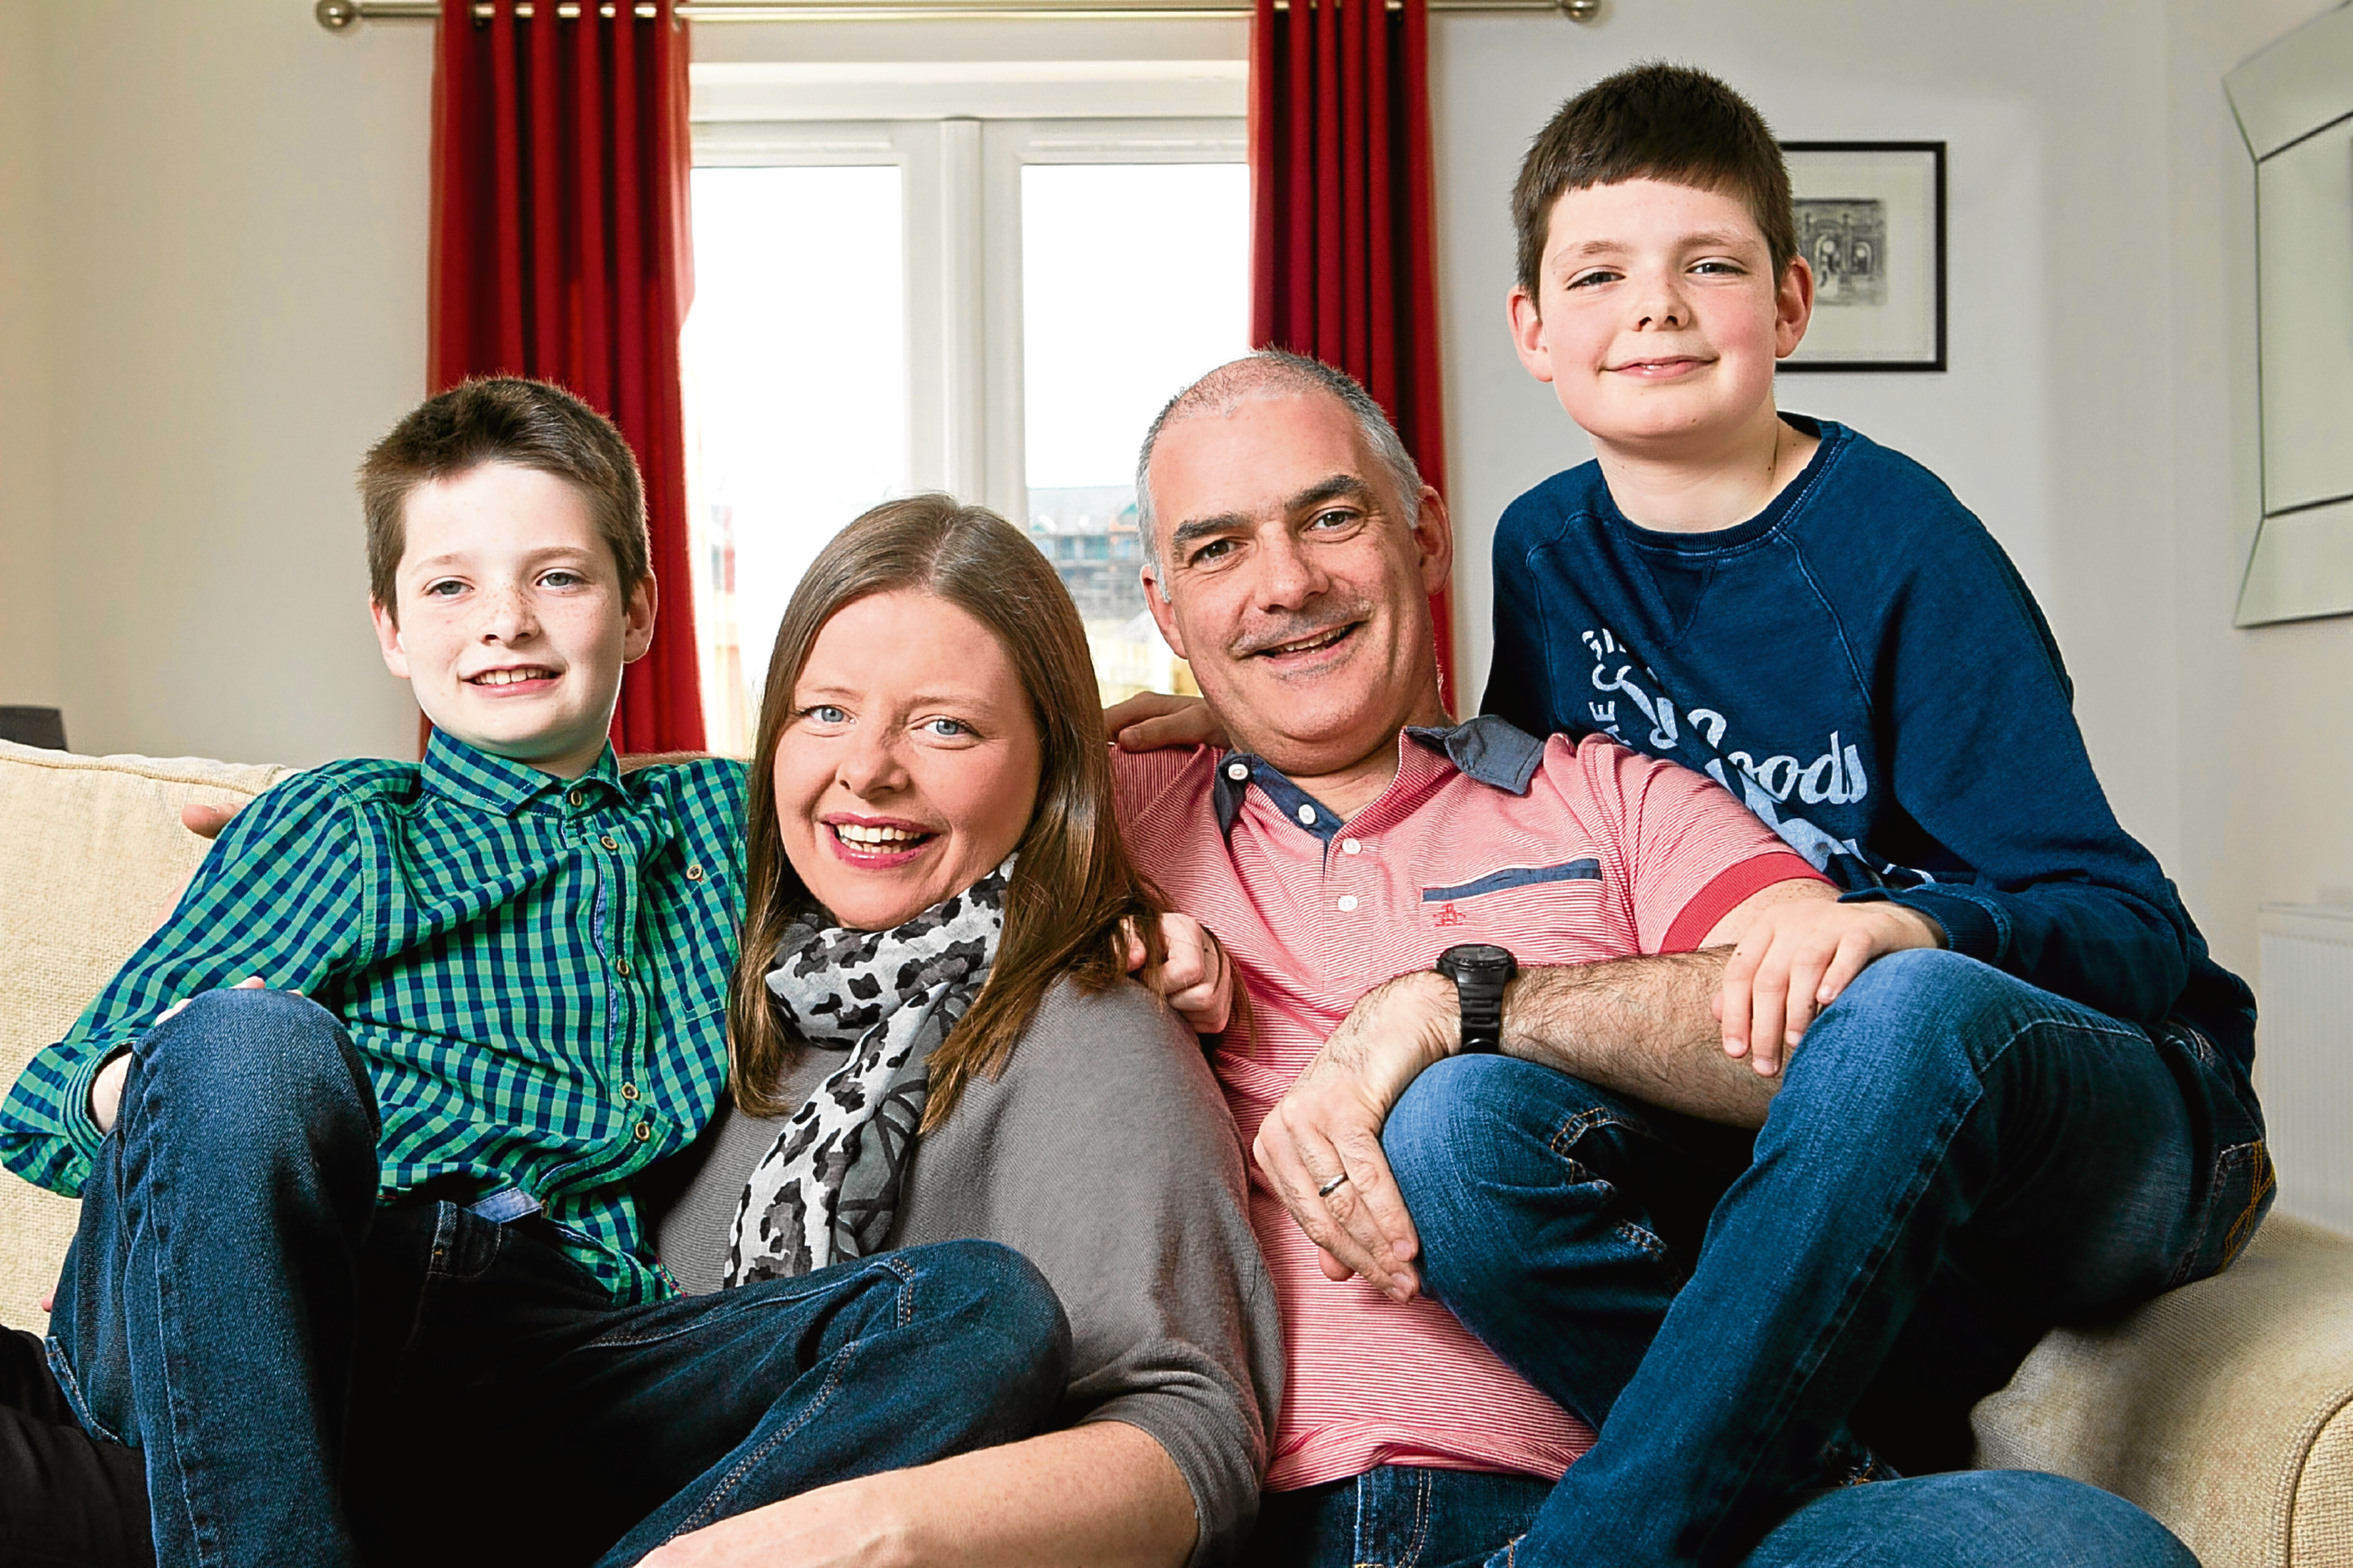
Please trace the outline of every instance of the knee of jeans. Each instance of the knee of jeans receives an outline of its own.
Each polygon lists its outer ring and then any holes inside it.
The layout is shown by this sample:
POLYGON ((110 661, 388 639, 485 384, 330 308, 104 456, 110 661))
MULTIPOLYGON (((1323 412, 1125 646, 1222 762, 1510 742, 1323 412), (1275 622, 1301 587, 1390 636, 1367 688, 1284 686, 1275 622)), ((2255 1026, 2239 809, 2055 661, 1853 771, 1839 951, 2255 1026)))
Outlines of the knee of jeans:
POLYGON ((1402 1193, 1410 1204, 1416 1192, 1455 1191, 1476 1185, 1503 1161, 1514 1134, 1509 1079, 1526 1065, 1493 1055, 1458 1055, 1438 1063, 1419 1074, 1398 1098, 1382 1129, 1383 1151, 1402 1193))
POLYGON ((2021 982, 1972 959, 1940 949, 1915 949, 1888 955, 1868 966, 1815 1021, 1791 1057, 1793 1067, 1811 1054, 1819 1065, 1828 1057, 1850 1057, 1876 1069, 1898 1069, 1915 1075, 1931 1071, 1941 1058, 1955 1071, 1974 1071, 1968 1047, 2000 1034, 1998 1012, 2033 992, 2021 982))
POLYGON ((295 1140, 314 1144, 345 1133, 372 1152, 377 1133, 376 1109, 364 1065, 336 1017, 311 1001, 286 991, 229 989, 205 992, 148 1033, 137 1047, 136 1093, 143 1109, 194 1107, 175 1136, 204 1139, 228 1150, 265 1152, 295 1140))
POLYGON ((1924 1523, 1931 1519, 1951 1555, 1923 1552, 1923 1556, 1960 1568, 2004 1568, 2021 1561, 2063 1563, 2082 1568, 2197 1568, 2197 1559, 2170 1531, 2143 1509, 2100 1489, 2058 1475, 2026 1471, 1973 1471, 1923 1478, 1903 1484, 1918 1489, 1906 1511, 1924 1523))
POLYGON ((1047 1278, 1024 1254, 998 1243, 960 1239, 926 1247, 926 1270, 955 1285, 961 1301, 970 1304, 978 1330, 965 1348, 965 1366, 975 1385, 989 1387, 997 1407, 1028 1406, 1040 1422, 1050 1414, 1068 1383, 1072 1335, 1061 1301, 1047 1278))

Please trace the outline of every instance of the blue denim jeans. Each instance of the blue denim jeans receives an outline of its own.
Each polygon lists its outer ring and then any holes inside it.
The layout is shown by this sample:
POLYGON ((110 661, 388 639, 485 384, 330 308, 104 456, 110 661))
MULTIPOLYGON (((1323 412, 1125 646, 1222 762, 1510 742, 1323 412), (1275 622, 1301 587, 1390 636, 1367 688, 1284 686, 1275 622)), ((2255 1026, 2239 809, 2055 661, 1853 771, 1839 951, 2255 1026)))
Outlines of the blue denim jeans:
POLYGON ((1422 1239, 1428 1287, 1502 1357, 1601 1434, 1545 1501, 1514 1561, 1597 1567, 1743 1562, 1808 1493, 1860 1467, 1851 1432, 1906 1473, 1968 1463, 1969 1405, 2000 1385, 2052 1325, 2095 1321, 2224 1266, 2252 1234, 2272 1196, 2260 1118, 2242 1071, 2189 1030, 2142 1031, 2037 990, 1972 959, 1923 950, 1876 962, 1809 1030, 1746 1160, 1725 1136, 1518 1060, 1458 1057, 1423 1075, 1398 1102, 1384 1140, 1422 1239))
MULTIPOLYGON (((2070 1568, 2197 1568, 2192 1556, 2141 1510, 2080 1482, 2031 1472, 1968 1472, 1829 1489, 1802 1499, 1746 1558, 1741 1568, 2012 1568, 2024 1563, 2064 1563, 2070 1568)), ((1383 1466, 1346 1480, 1265 1496, 1258 1526, 1238 1568, 1475 1568, 1492 1563, 1503 1568, 1533 1562, 1519 1545, 1553 1490, 1552 1484, 1531 1477, 1383 1466)))
POLYGON ((620 1308, 554 1245, 554 1228, 536 1215, 500 1224, 448 1201, 375 1205, 377 1115, 364 1065, 332 1014, 286 993, 222 991, 202 996, 136 1045, 118 1120, 90 1183, 52 1319, 51 1366, 86 1428, 143 1450, 159 1563, 631 1563, 671 1536, 817 1486, 1026 1436, 1050 1421, 1065 1383, 1070 1331, 1050 1286, 1018 1254, 974 1241, 912 1248, 712 1296, 620 1308))

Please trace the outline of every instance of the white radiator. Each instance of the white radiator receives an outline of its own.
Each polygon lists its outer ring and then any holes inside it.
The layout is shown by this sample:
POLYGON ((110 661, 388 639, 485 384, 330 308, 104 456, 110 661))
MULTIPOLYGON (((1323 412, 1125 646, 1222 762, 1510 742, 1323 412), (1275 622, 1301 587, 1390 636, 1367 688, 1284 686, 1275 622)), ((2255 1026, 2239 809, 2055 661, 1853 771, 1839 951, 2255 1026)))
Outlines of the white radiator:
POLYGON ((2259 915, 2261 954, 2258 1074, 2270 1147, 2280 1176, 2275 1209, 2353 1233, 2353 907, 2265 906, 2259 915))

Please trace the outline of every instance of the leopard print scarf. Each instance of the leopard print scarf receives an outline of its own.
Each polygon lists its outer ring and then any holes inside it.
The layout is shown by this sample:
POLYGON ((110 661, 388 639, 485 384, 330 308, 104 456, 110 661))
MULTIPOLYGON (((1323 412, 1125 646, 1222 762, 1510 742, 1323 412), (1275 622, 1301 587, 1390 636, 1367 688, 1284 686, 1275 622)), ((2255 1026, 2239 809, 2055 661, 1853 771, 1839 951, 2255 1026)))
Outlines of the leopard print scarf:
POLYGON ((797 1276, 882 1248, 892 1224, 927 1097, 929 1056, 969 1007, 988 976, 1002 929, 1004 895, 1015 860, 1011 856, 991 874, 890 931, 868 933, 805 920, 787 928, 765 979, 787 1029, 804 1041, 849 1044, 849 1058, 789 1119, 748 1181, 733 1225, 724 1285, 797 1276))

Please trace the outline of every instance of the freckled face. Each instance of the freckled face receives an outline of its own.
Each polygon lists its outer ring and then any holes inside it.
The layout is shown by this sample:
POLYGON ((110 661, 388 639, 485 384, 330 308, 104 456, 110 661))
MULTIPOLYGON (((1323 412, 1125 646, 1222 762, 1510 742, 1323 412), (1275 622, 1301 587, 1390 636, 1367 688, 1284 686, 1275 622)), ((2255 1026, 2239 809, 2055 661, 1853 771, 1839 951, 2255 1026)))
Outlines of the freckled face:
POLYGON ((497 461, 415 489, 404 503, 404 553, 394 577, 397 620, 383 605, 371 606, 386 666, 409 682, 420 708, 438 728, 473 747, 571 779, 586 771, 603 752, 625 665, 649 647, 655 612, 654 583, 649 577, 623 595, 614 552, 596 529, 586 497, 565 479, 497 461))
POLYGON ((1551 213, 1536 300, 1514 288, 1510 302, 1515 345, 1529 373, 1553 385, 1565 411, 1600 443, 1630 452, 1671 451, 1733 432, 1771 408, 1774 366, 1800 341, 1812 307, 1812 278, 1801 259, 1777 277, 1763 234, 1741 200, 1726 194, 1651 179, 1637 179, 1564 192, 1551 213))
POLYGON ((1040 783, 1043 747, 1032 709, 1013 662, 988 628, 955 605, 926 591, 902 590, 860 599, 837 612, 819 632, 792 694, 793 711, 772 759, 776 809, 784 853, 810 892, 845 926, 868 931, 892 928, 981 879, 1015 849, 1029 824, 1040 783))

